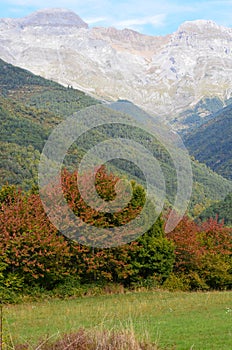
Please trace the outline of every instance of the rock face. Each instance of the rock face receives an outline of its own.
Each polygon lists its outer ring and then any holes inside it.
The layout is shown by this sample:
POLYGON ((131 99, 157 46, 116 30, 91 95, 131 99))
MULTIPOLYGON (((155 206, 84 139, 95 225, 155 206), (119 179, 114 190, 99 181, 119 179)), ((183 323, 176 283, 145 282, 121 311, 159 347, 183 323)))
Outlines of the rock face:
MULTIPOLYGON (((128 29, 118 30, 111 28, 90 28, 73 12, 61 9, 51 9, 36 12, 22 19, 0 19, 0 57, 8 62, 65 85, 71 85, 103 99, 115 100, 120 99, 127 99, 144 108, 148 111, 161 116, 171 122, 175 121, 176 128, 182 128, 185 117, 183 111, 192 108, 203 99, 212 99, 216 98, 223 103, 232 97, 232 29, 222 27, 211 21, 199 20, 182 24, 176 32, 164 37, 147 36, 128 29)), ((209 113, 206 108, 200 115, 202 118, 209 113)))
POLYGON ((25 17, 18 21, 21 25, 23 28, 28 27, 41 27, 49 29, 49 27, 69 27, 84 28, 88 28, 88 25, 76 14, 75 13, 65 9, 61 9, 57 8, 58 9, 46 9, 38 11, 26 17, 25 17))

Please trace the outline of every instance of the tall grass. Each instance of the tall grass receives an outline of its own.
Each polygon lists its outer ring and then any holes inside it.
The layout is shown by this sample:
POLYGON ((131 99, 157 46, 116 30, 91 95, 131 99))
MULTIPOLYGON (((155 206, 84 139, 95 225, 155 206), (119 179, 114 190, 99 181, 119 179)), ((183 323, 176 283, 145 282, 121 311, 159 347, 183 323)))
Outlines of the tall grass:
POLYGON ((29 344, 16 345, 13 349, 16 350, 65 350, 65 349, 72 350, 158 350, 158 346, 147 341, 138 341, 133 330, 125 330, 120 332, 103 330, 105 331, 87 330, 81 329, 77 332, 69 335, 65 335, 60 339, 52 343, 49 339, 41 342, 35 347, 31 348, 29 344))
MULTIPOLYGON (((67 300, 51 300, 38 303, 37 302, 14 305, 4 306, 4 315, 3 330, 5 342, 8 346, 7 350, 13 349, 16 344, 27 344, 29 350, 38 348, 43 350, 43 346, 50 346, 69 338, 79 334, 81 327, 87 338, 98 343, 100 339, 113 339, 118 338, 122 339, 134 337, 134 343, 141 347, 145 343, 153 343, 153 349, 168 349, 187 350, 191 349, 202 350, 230 350, 232 342, 232 292, 214 292, 196 293, 155 291, 157 292, 142 292, 79 298, 67 300), (149 335, 144 338, 145 333, 149 335)), ((108 346, 109 350, 114 350, 113 347, 108 346)), ((53 348, 59 350, 58 346, 53 348)))

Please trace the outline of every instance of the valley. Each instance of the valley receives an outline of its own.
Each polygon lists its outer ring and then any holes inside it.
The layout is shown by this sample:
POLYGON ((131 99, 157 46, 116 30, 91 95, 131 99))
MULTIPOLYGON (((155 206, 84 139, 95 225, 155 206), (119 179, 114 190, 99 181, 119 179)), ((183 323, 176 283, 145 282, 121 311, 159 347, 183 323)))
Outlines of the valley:
MULTIPOLYGON (((0 349, 30 350, 97 349, 127 350, 202 349, 229 349, 231 342, 232 230, 232 29, 204 19, 183 22, 173 33, 161 36, 145 35, 134 29, 92 26, 71 10, 60 8, 40 9, 26 16, 0 19, 0 313, 0 349)), ((153 23, 158 18, 149 16, 145 19, 153 23)))

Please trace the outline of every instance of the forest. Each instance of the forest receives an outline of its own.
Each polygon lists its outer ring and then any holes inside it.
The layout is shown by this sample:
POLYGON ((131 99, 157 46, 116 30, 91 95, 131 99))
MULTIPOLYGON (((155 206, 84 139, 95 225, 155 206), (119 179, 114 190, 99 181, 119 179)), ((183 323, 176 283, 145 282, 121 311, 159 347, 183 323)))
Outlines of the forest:
MULTIPOLYGON (((232 289, 232 249, 230 216, 232 183, 192 157, 191 162, 193 173, 193 192, 186 215, 173 232, 165 234, 164 227, 176 193, 176 180, 171 157, 160 142, 147 133, 138 128, 124 127, 120 123, 114 128, 108 125, 93 129, 70 148, 64 162, 62 173, 62 182, 66 200, 73 212, 85 222, 97 227, 119 227, 130 221, 141 211, 145 195, 144 178, 138 168, 119 159, 109 163, 106 168, 99 169, 97 181, 98 194, 107 201, 111 201, 115 195, 115 185, 121 176, 126 177, 131 183, 133 190, 133 197, 126 207, 120 212, 110 215, 97 212, 84 203, 76 185, 77 170, 76 166, 87 150, 110 137, 128 137, 146 146, 159 162, 165 178, 167 193, 164 210, 152 227, 140 237, 123 245, 104 249, 92 248, 87 244, 81 244, 66 237, 53 226, 45 213, 38 190, 38 166, 42 149, 52 129, 68 116, 84 108, 101 103, 72 87, 64 87, 6 63, 0 60, 0 109, 1 129, 0 152, 1 156, 0 179, 0 239, 0 294, 2 302, 17 302, 26 295, 33 297, 43 294, 64 297, 72 295, 84 295, 89 290, 103 289, 107 284, 117 284, 129 289, 140 287, 153 288, 163 288, 171 290, 205 290, 216 289, 221 290, 232 289)), ((111 115, 131 119, 122 111, 112 111, 105 104, 102 108, 103 118, 111 115)), ((141 118, 144 112, 139 109, 135 118, 141 118)))
MULTIPOLYGON (((159 217, 150 229, 140 237, 126 244, 114 247, 102 249, 90 247, 72 240, 64 236, 52 225, 45 212, 39 194, 35 191, 23 192, 14 186, 3 186, 0 193, 1 208, 0 215, 0 230, 1 234, 0 247, 1 256, 0 267, 0 287, 1 299, 6 302, 14 302, 24 295, 37 295, 44 292, 56 296, 83 295, 87 289, 112 283, 120 284, 127 288, 132 289, 140 286, 156 288, 160 287, 172 290, 203 290, 216 289, 221 290, 230 289, 232 285, 232 276, 231 272, 232 258, 231 252, 232 246, 231 236, 232 230, 212 218, 198 224, 186 216, 172 232, 166 235, 164 231, 165 215, 159 217)), ((83 200, 75 184, 78 174, 69 172, 65 170, 62 175, 62 184, 66 199, 70 207, 83 221, 97 227, 110 227, 123 225, 137 215, 143 205, 145 192, 142 186, 133 182, 133 195, 131 200, 123 210, 114 214, 100 213, 88 206, 83 200)), ((115 184, 119 179, 103 167, 98 172, 96 185, 99 193, 107 202, 115 197, 115 184)), ((118 237, 113 237, 116 242, 118 237)))

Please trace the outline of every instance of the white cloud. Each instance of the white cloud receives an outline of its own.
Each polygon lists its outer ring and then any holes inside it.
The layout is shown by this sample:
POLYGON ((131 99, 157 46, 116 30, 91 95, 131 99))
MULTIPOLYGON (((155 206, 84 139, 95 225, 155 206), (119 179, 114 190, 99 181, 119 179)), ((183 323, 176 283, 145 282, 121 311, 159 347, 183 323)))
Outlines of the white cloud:
POLYGON ((164 25, 165 20, 166 16, 165 14, 159 14, 161 15, 151 16, 139 18, 130 19, 117 22, 114 23, 115 26, 123 28, 130 28, 136 26, 146 25, 159 26, 164 25))
POLYGON ((92 25, 97 23, 108 22, 108 19, 105 17, 97 17, 95 18, 84 18, 83 20, 90 25, 92 25))
POLYGON ((17 12, 21 14, 27 14, 37 9, 57 7, 67 8, 75 12, 88 23, 91 25, 99 24, 107 27, 112 26, 119 28, 131 28, 146 33, 170 33, 177 29, 180 24, 187 20, 202 19, 211 19, 220 24, 229 26, 232 22, 232 0, 189 0, 187 3, 180 0, 144 0, 143 2, 140 0, 52 0, 1 0, 0 9, 4 9, 4 13, 7 13, 4 8, 8 8, 8 13, 13 16, 13 11, 17 12))

